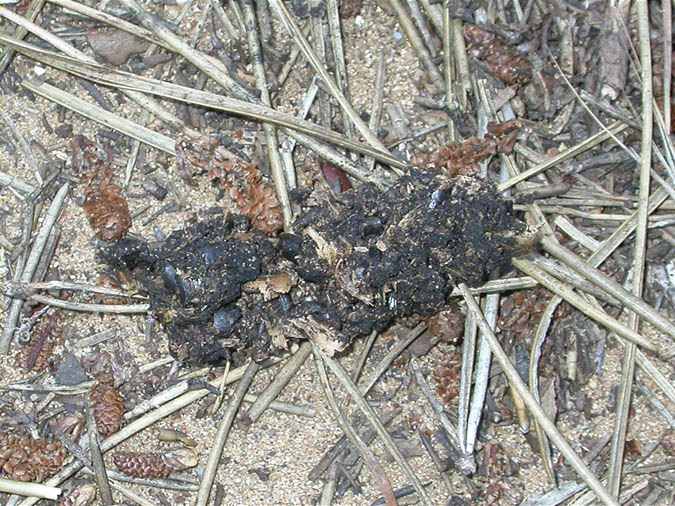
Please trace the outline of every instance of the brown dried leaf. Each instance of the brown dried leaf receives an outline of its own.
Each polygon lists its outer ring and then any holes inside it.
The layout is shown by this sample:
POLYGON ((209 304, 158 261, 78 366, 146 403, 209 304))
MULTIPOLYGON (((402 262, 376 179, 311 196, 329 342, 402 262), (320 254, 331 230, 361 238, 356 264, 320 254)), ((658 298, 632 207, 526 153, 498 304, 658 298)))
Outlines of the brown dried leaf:
POLYGON ((320 163, 320 169, 330 189, 335 193, 341 193, 352 188, 352 184, 344 171, 334 165, 327 162, 320 163))

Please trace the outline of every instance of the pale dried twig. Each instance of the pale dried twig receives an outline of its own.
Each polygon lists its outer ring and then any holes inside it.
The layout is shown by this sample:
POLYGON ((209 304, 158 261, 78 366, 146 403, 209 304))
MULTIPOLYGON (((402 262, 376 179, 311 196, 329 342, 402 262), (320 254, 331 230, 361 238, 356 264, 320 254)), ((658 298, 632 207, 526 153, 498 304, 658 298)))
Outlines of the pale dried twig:
MULTIPOLYGON (((652 118, 652 73, 648 8, 646 0, 639 0, 635 3, 637 8, 642 74, 642 126, 639 193, 639 203, 634 249, 632 293, 640 303, 644 285, 646 244, 647 236, 648 209, 650 190, 650 176, 653 127, 652 118)), ((615 426, 612 439, 608 483, 609 490, 616 498, 619 494, 622 474, 625 444, 633 385, 637 347, 632 343, 626 343, 623 360, 621 381, 617 400, 615 426)), ((629 324, 633 330, 639 330, 641 313, 634 311, 630 316, 629 324)), ((669 335, 675 339, 675 331, 669 335)), ((669 101, 667 96, 665 101, 669 101)))
POLYGON ((258 420, 271 403, 288 384, 302 366, 311 352, 312 348, 311 343, 304 341, 296 353, 288 360, 277 374, 272 382, 257 398, 250 408, 246 411, 245 415, 246 419, 252 423, 258 420))
POLYGON ((247 366, 233 398, 226 410, 219 427, 209 455, 204 474, 201 481, 196 502, 197 506, 205 506, 208 502, 212 486, 215 480, 215 476, 230 429, 243 399, 255 375, 258 371, 260 367, 256 362, 251 361, 247 366))
POLYGON ((37 483, 23 482, 0 478, 0 492, 5 493, 32 497, 37 499, 36 501, 40 499, 48 499, 56 502, 63 489, 37 483))
MULTIPOLYGON (((64 183, 58 191, 48 209, 40 229, 33 242, 33 245, 22 272, 19 279, 20 283, 30 283, 32 279, 50 234, 52 228, 60 215, 61 210, 64 203, 70 187, 68 183, 64 183)), ((0 338, 0 354, 5 354, 8 352, 15 329, 24 301, 22 299, 12 298, 8 309, 2 336, 0 338)))

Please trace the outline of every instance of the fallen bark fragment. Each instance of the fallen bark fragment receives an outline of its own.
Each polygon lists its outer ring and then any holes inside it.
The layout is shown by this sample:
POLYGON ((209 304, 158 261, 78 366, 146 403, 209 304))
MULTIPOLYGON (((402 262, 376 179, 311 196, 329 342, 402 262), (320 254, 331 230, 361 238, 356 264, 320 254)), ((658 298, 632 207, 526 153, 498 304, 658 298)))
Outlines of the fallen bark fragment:
POLYGON ((288 348, 290 339, 311 339, 328 355, 344 349, 356 338, 384 330, 399 317, 430 316, 443 308, 453 287, 461 281, 476 287, 497 267, 508 265, 522 226, 515 218, 510 203, 502 199, 491 184, 477 177, 455 177, 414 171, 383 193, 369 183, 341 194, 340 203, 323 202, 329 195, 306 197, 301 203, 307 210, 294 224, 295 234, 284 233, 273 239, 251 228, 248 220, 241 216, 217 217, 193 223, 170 235, 162 245, 152 246, 142 240, 128 238, 117 242, 102 251, 103 258, 115 268, 128 271, 149 295, 151 309, 167 331, 172 356, 189 363, 214 363, 231 360, 238 364, 250 358, 261 360, 288 348))

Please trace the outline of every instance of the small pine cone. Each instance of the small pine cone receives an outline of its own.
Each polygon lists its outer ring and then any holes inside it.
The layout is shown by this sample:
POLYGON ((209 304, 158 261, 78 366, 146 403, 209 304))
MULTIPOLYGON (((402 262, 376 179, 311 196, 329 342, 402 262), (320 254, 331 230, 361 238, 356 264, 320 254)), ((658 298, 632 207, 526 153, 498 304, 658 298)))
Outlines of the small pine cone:
POLYGON ((451 143, 441 148, 429 157, 420 156, 417 163, 435 170, 441 170, 451 177, 474 174, 479 170, 481 162, 498 153, 511 153, 521 126, 516 119, 501 123, 488 123, 488 131, 484 138, 471 137, 459 143, 451 143))
POLYGON ((118 240, 124 237, 132 224, 128 203, 120 187, 112 183, 112 170, 105 168, 100 178, 94 177, 89 181, 84 191, 85 197, 83 209, 95 234, 98 239, 106 241, 118 240))
POLYGON ((173 470, 168 466, 164 462, 160 453, 147 453, 149 454, 130 452, 124 452, 113 455, 113 461, 118 470, 124 474, 132 477, 141 478, 167 478, 173 470))
POLYGON ((230 190, 230 195, 242 214, 248 217, 253 227, 267 234, 274 234, 283 228, 283 217, 280 205, 273 188, 262 180, 258 166, 249 164, 242 167, 233 174, 240 174, 244 177, 239 176, 230 190))
POLYGON ((33 439, 29 436, 0 434, 0 475, 4 475, 11 479, 19 481, 40 481, 53 475, 60 470, 66 455, 64 448, 59 441, 50 442, 44 439, 33 439))
POLYGON ((103 437, 107 437, 118 431, 122 424, 124 412, 124 399, 114 385, 114 381, 110 375, 103 374, 98 377, 97 383, 92 389, 90 395, 94 418, 99 432, 103 437))
POLYGON ((183 470, 195 466, 198 461, 196 453, 192 449, 183 448, 172 452, 162 453, 147 453, 125 452, 119 453, 113 456, 113 461, 118 470, 126 475, 138 478, 165 478, 169 476, 171 472, 183 470))

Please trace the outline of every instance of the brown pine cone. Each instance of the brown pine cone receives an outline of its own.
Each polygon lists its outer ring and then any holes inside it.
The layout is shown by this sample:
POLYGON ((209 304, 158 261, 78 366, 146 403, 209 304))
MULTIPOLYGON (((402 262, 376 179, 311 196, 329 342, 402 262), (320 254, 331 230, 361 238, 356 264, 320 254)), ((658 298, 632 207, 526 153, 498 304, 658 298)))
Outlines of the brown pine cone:
POLYGON ((132 222, 127 200, 122 194, 122 188, 112 183, 113 171, 109 168, 105 168, 100 173, 91 176, 84 190, 85 199, 83 209, 98 239, 106 241, 118 240, 124 237, 131 226, 132 222))
POLYGON ((121 452, 113 456, 113 461, 118 470, 126 475, 138 478, 165 478, 175 471, 180 471, 197 465, 198 460, 195 452, 191 449, 184 448, 164 453, 153 453, 121 452))
POLYGON ((444 171, 450 177, 475 174, 479 171, 481 162, 498 153, 511 153, 516 140, 518 132, 522 125, 516 120, 500 123, 491 122, 488 126, 488 131, 484 138, 471 137, 461 142, 449 144, 439 149, 432 156, 420 156, 416 159, 416 163, 434 170, 444 171))
POLYGON ((17 481, 41 481, 53 475, 60 470, 66 455, 65 451, 60 442, 43 439, 34 439, 27 435, 21 435, 0 433, 0 474, 17 481))
POLYGON ((16 365, 28 371, 43 372, 49 368, 50 362, 56 345, 56 341, 50 337, 46 337, 42 338, 38 336, 36 339, 25 346, 20 347, 16 356, 16 365))
POLYGON ((228 151, 214 138, 205 138, 199 141, 180 139, 176 146, 179 171, 187 181, 198 169, 207 170, 209 179, 219 186, 230 199, 229 205, 237 212, 248 217, 253 227, 267 234, 273 234, 283 228, 283 218, 280 205, 273 187, 262 179, 262 175, 258 167, 243 160, 228 151))
POLYGON ((114 385, 114 381, 111 375, 107 374, 102 374, 97 379, 97 383, 92 389, 90 395, 94 418, 99 432, 103 437, 107 437, 118 431, 121 427, 125 410, 124 405, 124 399, 114 385))
POLYGON ((148 454, 132 452, 124 452, 113 455, 113 462, 120 472, 126 475, 138 478, 167 478, 173 470, 165 464, 161 454, 157 453, 148 453, 148 454))

